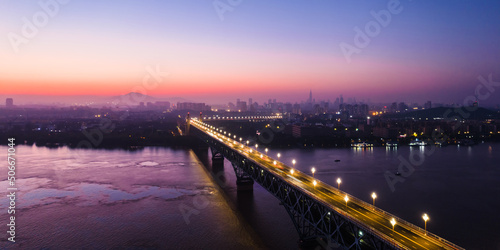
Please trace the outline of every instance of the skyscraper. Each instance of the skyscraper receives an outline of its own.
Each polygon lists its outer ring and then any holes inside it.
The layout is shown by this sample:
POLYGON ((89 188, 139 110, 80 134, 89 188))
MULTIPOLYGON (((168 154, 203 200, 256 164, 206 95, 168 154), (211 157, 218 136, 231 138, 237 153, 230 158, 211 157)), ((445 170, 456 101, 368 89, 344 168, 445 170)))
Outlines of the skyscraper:
POLYGON ((313 102, 312 94, 312 90, 310 90, 310 92, 308 102, 311 103, 313 102))

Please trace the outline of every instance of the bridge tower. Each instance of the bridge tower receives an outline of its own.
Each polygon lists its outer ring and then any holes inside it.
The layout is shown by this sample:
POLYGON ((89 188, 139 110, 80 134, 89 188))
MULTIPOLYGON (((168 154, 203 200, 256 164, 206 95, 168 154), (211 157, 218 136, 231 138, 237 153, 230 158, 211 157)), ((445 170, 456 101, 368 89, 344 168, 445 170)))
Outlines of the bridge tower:
POLYGON ((185 134, 188 135, 189 135, 190 127, 190 114, 188 111, 186 118, 186 130, 185 134))

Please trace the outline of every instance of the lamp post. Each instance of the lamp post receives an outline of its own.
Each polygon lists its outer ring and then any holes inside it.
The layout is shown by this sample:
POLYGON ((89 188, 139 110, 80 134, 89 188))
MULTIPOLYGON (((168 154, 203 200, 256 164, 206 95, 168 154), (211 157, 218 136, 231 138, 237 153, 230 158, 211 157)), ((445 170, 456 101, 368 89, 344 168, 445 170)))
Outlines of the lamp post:
POLYGON ((317 184, 316 180, 314 180, 313 183, 314 189, 317 184))
POLYGON ((392 224, 393 230, 394 232, 395 223, 396 225, 396 221, 393 217, 390 222, 392 224))
POLYGON ((425 213, 424 213, 423 217, 422 217, 424 221, 425 225, 425 235, 427 235, 426 228, 426 223, 429 219, 428 215, 425 213))
POLYGON ((344 199, 346 203, 346 210, 348 207, 347 203, 349 199, 346 193, 346 197, 345 195, 344 199))
POLYGON ((371 196, 373 200, 373 206, 375 206, 375 200, 377 197, 376 193, 374 191, 371 196))
POLYGON ((339 191, 340 189, 341 180, 339 177, 337 180, 338 186, 339 191))
POLYGON ((311 169, 313 176, 314 179, 314 174, 316 170, 314 167, 311 169))
POLYGON ((268 150, 268 148, 265 148, 265 152, 267 156, 268 150))

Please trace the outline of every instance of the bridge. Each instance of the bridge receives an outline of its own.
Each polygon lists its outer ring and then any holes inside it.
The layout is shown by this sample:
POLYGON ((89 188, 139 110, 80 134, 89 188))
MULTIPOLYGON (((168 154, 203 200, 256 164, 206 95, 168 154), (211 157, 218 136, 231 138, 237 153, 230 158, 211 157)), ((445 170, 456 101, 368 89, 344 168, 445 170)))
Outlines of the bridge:
POLYGON ((212 159, 226 159, 230 161, 236 174, 238 187, 251 187, 255 181, 278 199, 290 216, 303 242, 316 241, 340 249, 464 249, 425 230, 327 184, 320 181, 279 161, 252 147, 236 136, 203 122, 201 118, 190 118, 188 113, 186 128, 187 132, 199 137, 212 149, 212 159))

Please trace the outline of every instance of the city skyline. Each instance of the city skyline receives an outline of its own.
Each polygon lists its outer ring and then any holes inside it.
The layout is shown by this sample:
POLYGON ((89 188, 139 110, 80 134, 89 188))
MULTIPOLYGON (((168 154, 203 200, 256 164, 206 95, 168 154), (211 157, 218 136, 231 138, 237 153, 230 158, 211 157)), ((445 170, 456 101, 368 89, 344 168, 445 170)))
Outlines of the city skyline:
MULTIPOLYGON (((478 77, 498 82, 498 63, 496 57, 499 53, 500 32, 495 24, 500 22, 498 12, 500 4, 491 2, 417 1, 393 1, 370 3, 358 1, 319 3, 298 2, 291 4, 240 1, 241 4, 214 6, 215 2, 194 2, 176 1, 146 4, 129 1, 100 3, 75 1, 68 2, 55 0, 38 3, 8 1, 1 4, 5 25, 0 28, 5 37, 0 43, 3 48, 2 97, 29 95, 34 102, 38 97, 77 96, 88 95, 115 96, 141 90, 145 94, 157 97, 178 97, 212 103, 216 100, 228 101, 238 97, 265 100, 271 97, 290 102, 307 99, 307 91, 312 88, 317 100, 327 100, 340 95, 379 102, 388 101, 460 103, 468 96, 474 96, 481 82, 478 77), (148 75, 149 82, 146 89, 143 81, 148 75), (221 6, 232 8, 221 12, 221 6)), ((492 106, 497 105, 499 91, 491 93, 482 103, 492 106)))

